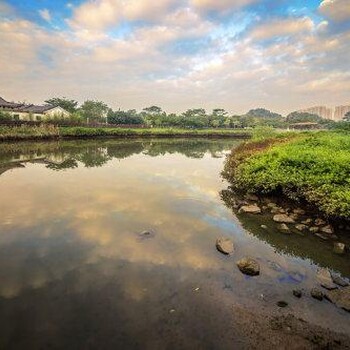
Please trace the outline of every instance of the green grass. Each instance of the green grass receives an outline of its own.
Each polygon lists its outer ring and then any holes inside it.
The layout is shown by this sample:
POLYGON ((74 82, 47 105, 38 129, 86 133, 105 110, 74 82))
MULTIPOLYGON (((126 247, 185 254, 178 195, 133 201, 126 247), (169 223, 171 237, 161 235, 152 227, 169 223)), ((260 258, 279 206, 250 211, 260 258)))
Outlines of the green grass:
POLYGON ((208 137, 212 137, 216 136, 221 137, 228 137, 235 136, 250 137, 249 133, 239 130, 235 130, 229 129, 225 130, 207 129, 184 129, 162 128, 157 129, 155 128, 144 129, 140 128, 131 129, 119 128, 97 128, 75 127, 60 127, 60 135, 63 137, 98 137, 102 136, 127 137, 145 137, 149 136, 160 137, 193 136, 208 137))
POLYGON ((337 132, 319 132, 315 133, 292 134, 288 137, 267 139, 265 140, 248 142, 232 153, 225 165, 224 175, 232 184, 234 188, 250 192, 262 194, 274 194, 282 193, 290 199, 304 200, 318 207, 320 211, 329 216, 346 218, 350 218, 350 133, 337 132))

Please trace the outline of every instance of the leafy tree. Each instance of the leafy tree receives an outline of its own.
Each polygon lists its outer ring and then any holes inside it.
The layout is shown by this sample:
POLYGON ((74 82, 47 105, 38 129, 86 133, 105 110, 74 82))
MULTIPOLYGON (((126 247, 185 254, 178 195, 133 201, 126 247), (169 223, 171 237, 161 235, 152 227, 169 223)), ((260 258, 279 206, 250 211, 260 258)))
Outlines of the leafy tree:
POLYGON ((58 106, 62 108, 71 113, 72 113, 76 112, 78 104, 78 102, 72 99, 69 99, 65 97, 59 98, 61 97, 53 97, 55 98, 50 98, 44 102, 54 106, 58 106))
POLYGON ((324 119, 319 116, 318 115, 305 112, 291 112, 287 117, 287 122, 292 123, 311 122, 320 122, 324 119))
POLYGON ((120 111, 122 110, 116 111, 112 111, 111 108, 108 112, 107 117, 108 123, 113 124, 132 124, 134 125, 139 124, 143 124, 144 122, 142 116, 138 114, 136 110, 120 111))
POLYGON ((82 117, 86 120, 90 122, 104 122, 108 112, 109 108, 105 103, 101 101, 91 100, 86 100, 80 108, 80 110, 82 117))
POLYGON ((344 121, 349 122, 350 122, 350 111, 348 112, 347 112, 343 118, 344 121))
POLYGON ((148 114, 153 114, 151 115, 157 114, 161 114, 162 112, 162 108, 161 108, 157 106, 149 106, 151 107, 147 107, 142 110, 148 114))
POLYGON ((257 108, 255 109, 251 109, 247 114, 247 115, 255 117, 268 118, 278 118, 283 117, 279 114, 275 113, 263 108, 257 108))
POLYGON ((2 111, 0 111, 0 122, 2 122, 11 121, 12 119, 12 117, 10 113, 2 111))

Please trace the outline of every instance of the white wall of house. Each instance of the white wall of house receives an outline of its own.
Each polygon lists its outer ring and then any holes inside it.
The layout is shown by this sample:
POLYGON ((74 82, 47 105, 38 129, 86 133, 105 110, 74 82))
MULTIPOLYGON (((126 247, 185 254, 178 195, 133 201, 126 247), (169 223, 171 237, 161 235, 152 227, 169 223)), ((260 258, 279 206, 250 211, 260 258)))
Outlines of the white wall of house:
POLYGON ((55 115, 59 115, 65 117, 63 118, 69 117, 69 113, 60 107, 55 107, 51 109, 42 113, 33 113, 14 111, 9 111, 9 112, 14 118, 14 119, 26 121, 31 121, 29 120, 35 121, 39 121, 44 120, 49 117, 54 117, 55 115))
POLYGON ((58 115, 62 115, 63 117, 67 117, 69 116, 69 112, 68 112, 62 108, 58 106, 57 106, 45 112, 44 111, 44 115, 52 117, 53 116, 58 115))

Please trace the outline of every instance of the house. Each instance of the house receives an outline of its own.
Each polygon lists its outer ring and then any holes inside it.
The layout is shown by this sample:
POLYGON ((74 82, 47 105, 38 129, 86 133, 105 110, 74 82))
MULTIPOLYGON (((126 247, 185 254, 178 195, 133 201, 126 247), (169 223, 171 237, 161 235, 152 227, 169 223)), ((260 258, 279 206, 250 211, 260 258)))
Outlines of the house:
POLYGON ((18 103, 9 102, 4 99, 0 96, 0 111, 4 111, 11 114, 14 120, 25 120, 38 121, 43 120, 48 117, 58 116, 67 117, 69 116, 69 112, 62 108, 58 106, 48 105, 50 104, 40 106, 38 105, 18 103))

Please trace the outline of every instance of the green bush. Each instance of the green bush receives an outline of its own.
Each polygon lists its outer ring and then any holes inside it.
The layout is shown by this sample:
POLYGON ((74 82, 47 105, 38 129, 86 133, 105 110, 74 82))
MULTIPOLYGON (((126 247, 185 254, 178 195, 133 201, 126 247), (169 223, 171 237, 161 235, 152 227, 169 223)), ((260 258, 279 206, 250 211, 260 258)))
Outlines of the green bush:
POLYGON ((278 143, 258 153, 253 153, 237 162, 237 155, 230 155, 236 158, 235 162, 229 159, 227 161, 224 174, 232 183, 235 188, 263 194, 282 193, 292 199, 304 199, 318 207, 321 211, 330 216, 350 218, 350 135, 347 133, 326 132, 310 133, 283 143, 278 143))

